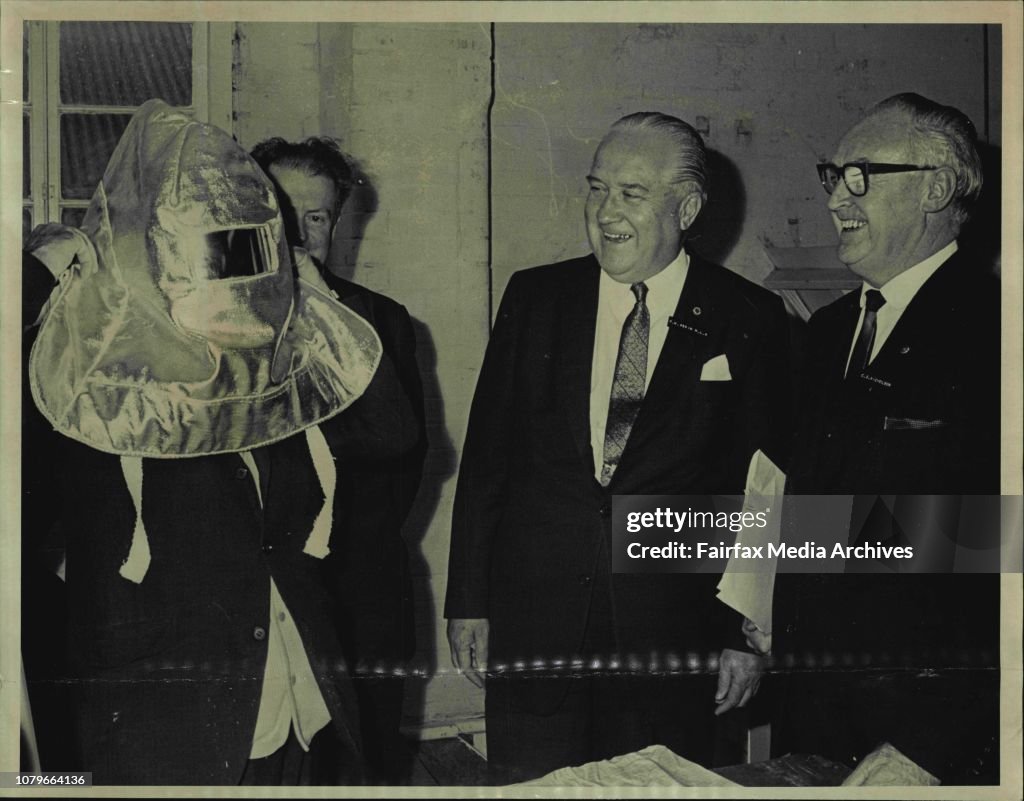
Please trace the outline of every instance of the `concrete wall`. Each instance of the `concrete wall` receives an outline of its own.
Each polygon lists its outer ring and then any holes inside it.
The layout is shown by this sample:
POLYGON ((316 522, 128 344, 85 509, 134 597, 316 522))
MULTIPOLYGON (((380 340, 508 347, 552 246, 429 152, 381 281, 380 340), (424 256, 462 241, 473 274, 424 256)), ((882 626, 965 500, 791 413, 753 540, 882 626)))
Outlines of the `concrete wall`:
POLYGON ((258 23, 241 23, 235 26, 233 72, 232 70, 234 135, 243 146, 250 148, 266 137, 279 136, 292 140, 321 134, 319 111, 320 89, 319 26, 315 23, 265 24, 258 23))
POLYGON ((411 682, 406 711, 409 720, 441 724, 481 715, 483 696, 464 679, 451 674, 441 617, 455 471, 472 393, 489 328, 490 314, 512 270, 585 253, 588 248, 582 221, 582 190, 594 148, 609 124, 624 113, 645 108, 675 113, 704 129, 718 167, 697 249, 756 281, 769 270, 761 245, 831 244, 835 238, 814 168, 867 105, 894 92, 912 90, 960 107, 998 143, 998 73, 986 69, 985 48, 998 53, 999 41, 981 27, 766 25, 495 25, 492 82, 490 26, 471 24, 240 23, 236 28, 233 104, 235 135, 245 147, 273 134, 292 139, 314 134, 336 135, 361 165, 367 184, 350 200, 336 238, 331 269, 405 303, 416 322, 432 444, 424 487, 406 533, 416 574, 420 679, 411 682))
POLYGON ((342 135, 346 149, 360 162, 368 184, 351 205, 336 238, 335 271, 406 304, 416 324, 419 363, 424 376, 430 449, 424 483, 405 533, 412 553, 417 607, 417 669, 435 677, 427 683, 410 682, 405 715, 434 723, 481 714, 482 697, 465 678, 452 674, 441 616, 447 569, 449 526, 457 460, 476 377, 489 331, 488 291, 487 107, 490 95, 490 42, 488 28, 475 25, 365 25, 321 25, 323 64, 322 130, 342 135))
POLYGON ((487 109, 490 96, 490 42, 488 26, 313 23, 241 23, 237 27, 234 81, 235 135, 246 148, 272 134, 294 139, 316 134, 336 137, 359 164, 364 182, 347 202, 335 238, 330 269, 405 304, 413 318, 426 397, 430 449, 423 485, 405 532, 412 558, 417 608, 417 677, 408 682, 406 715, 410 722, 461 720, 482 715, 482 694, 452 672, 441 618, 447 566, 448 536, 457 456, 489 328, 487 109))

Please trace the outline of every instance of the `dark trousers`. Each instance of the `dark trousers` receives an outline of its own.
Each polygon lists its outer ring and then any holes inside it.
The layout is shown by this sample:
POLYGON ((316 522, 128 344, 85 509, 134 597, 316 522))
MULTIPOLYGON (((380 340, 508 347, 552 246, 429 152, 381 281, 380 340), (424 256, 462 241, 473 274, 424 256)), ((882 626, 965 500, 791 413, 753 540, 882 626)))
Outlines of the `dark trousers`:
POLYGON ((690 760, 709 767, 714 763, 716 720, 713 715, 716 677, 708 674, 654 673, 628 669, 621 659, 619 665, 611 664, 613 655, 620 653, 615 624, 615 612, 610 589, 610 575, 599 572, 595 579, 583 650, 584 664, 588 666, 598 659, 602 668, 574 671, 572 675, 545 676, 515 671, 489 676, 486 687, 486 727, 489 776, 494 784, 508 784, 536 778, 556 769, 609 758, 659 743, 690 760), (560 703, 549 714, 537 714, 527 699, 536 696, 537 681, 559 683, 564 694, 560 703))
POLYGON ((303 749, 294 735, 294 731, 290 731, 287 741, 276 751, 264 758, 249 759, 239 785, 244 786, 325 786, 363 784, 363 767, 353 763, 349 752, 339 746, 337 735, 329 723, 313 737, 308 752, 303 749))
POLYGON ((706 677, 685 676, 633 677, 618 674, 581 676, 571 679, 526 678, 522 679, 488 678, 486 705, 488 769, 493 784, 508 784, 536 778, 557 769, 610 758, 658 743, 692 761, 708 766, 714 763, 715 747, 713 708, 714 683, 706 677), (525 710, 517 700, 516 682, 561 681, 569 684, 563 699, 554 712, 542 715, 525 710))
POLYGON ((887 741, 946 784, 998 784, 999 768, 999 670, 923 670, 910 668, 893 670, 827 670, 774 675, 771 680, 780 685, 779 706, 772 723, 772 749, 774 757, 790 753, 812 753, 852 766, 882 743, 887 741))
POLYGON ((776 655, 782 665, 792 665, 767 678, 778 702, 772 722, 772 754, 813 753, 852 766, 885 740, 944 783, 984 784, 998 777, 1000 585, 997 574, 898 574, 859 575, 780 574, 775 593, 776 655))
POLYGON ((360 730, 367 770, 367 781, 372 784, 389 785, 406 784, 411 771, 414 753, 409 743, 400 730, 403 710, 404 690, 404 679, 390 676, 384 677, 371 674, 357 673, 352 677, 359 708, 360 730))

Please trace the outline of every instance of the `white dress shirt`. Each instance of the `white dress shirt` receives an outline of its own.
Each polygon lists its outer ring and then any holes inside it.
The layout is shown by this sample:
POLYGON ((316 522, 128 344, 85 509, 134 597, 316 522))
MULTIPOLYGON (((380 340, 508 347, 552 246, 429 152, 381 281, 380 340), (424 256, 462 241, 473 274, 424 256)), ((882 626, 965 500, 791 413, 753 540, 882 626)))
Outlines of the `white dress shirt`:
MULTIPOLYGON (((256 724, 249 759, 268 757, 286 743, 290 731, 294 729, 297 741, 307 752, 313 736, 330 722, 330 714, 318 685, 296 625, 272 577, 269 582, 270 602, 270 619, 267 633, 268 651, 256 724)), ((241 452, 240 456, 248 467, 255 484, 257 495, 262 506, 262 499, 258 467, 250 452, 241 452)))
MULTIPOLYGON (((591 377, 590 400, 590 424, 595 476, 599 481, 602 470, 605 433, 611 393, 623 324, 635 305, 636 299, 628 284, 618 282, 602 271, 600 276, 599 293, 591 377)), ((649 311, 650 325, 645 390, 649 384, 668 333, 668 319, 675 311, 688 273, 689 261, 685 250, 681 250, 678 256, 657 274, 643 282, 647 287, 646 305, 649 311)))
MULTIPOLYGON (((946 262, 959 248, 955 240, 929 257, 901 273, 879 288, 886 303, 876 312, 876 329, 872 350, 867 363, 874 359, 893 330, 904 311, 924 284, 942 264, 946 262)), ((847 368, 863 323, 866 293, 874 287, 865 282, 862 286, 860 300, 861 311, 853 336, 847 361, 847 368)))

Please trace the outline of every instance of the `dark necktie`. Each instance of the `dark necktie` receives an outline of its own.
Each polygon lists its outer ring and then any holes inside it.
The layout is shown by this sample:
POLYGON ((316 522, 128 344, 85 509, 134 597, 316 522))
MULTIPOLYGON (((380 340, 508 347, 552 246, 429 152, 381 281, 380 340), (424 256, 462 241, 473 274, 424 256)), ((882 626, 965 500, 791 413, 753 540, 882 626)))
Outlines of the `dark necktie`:
POLYGON ((846 376, 859 376, 868 366, 874 343, 876 330, 877 312, 886 302, 881 292, 875 289, 866 291, 863 319, 859 334, 853 350, 846 376))
POLYGON ((617 467, 644 397, 647 369, 650 317, 645 302, 648 287, 642 282, 631 285, 630 289, 636 297, 636 303, 624 322, 615 366, 605 433, 603 460, 600 482, 602 486, 608 486, 617 467))

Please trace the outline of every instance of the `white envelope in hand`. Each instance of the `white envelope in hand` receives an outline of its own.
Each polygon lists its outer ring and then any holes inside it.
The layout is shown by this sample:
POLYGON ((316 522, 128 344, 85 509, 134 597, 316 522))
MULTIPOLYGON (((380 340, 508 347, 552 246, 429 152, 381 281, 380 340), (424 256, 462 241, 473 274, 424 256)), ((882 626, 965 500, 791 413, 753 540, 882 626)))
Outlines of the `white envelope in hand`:
POLYGON ((722 353, 710 359, 703 365, 701 374, 700 381, 731 381, 732 379, 726 354, 722 353))

